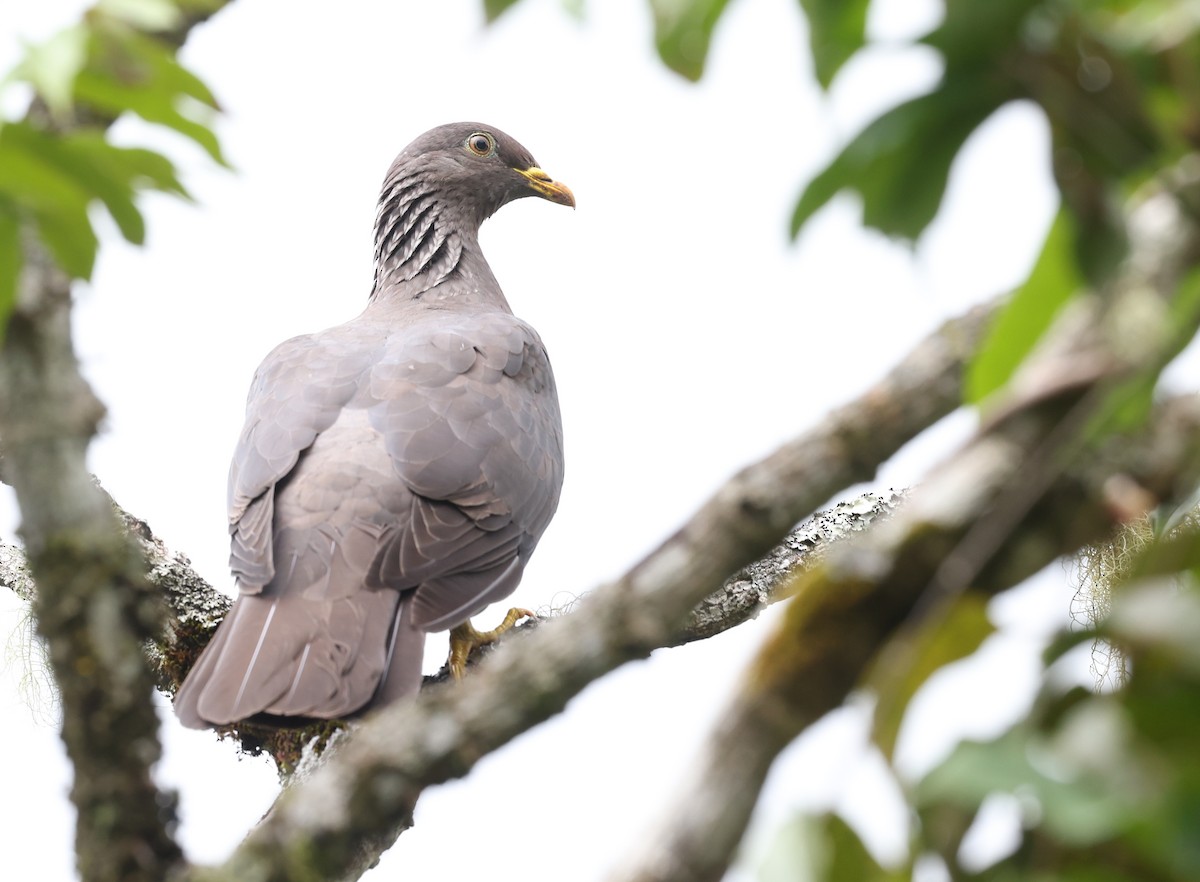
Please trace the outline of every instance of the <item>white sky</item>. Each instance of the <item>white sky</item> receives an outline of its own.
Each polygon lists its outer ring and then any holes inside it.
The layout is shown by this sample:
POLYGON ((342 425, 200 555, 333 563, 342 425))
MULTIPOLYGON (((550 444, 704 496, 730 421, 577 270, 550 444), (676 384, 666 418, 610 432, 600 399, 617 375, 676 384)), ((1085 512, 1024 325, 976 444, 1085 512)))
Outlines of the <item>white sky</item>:
MULTIPOLYGON (((510 205, 484 227, 483 245, 515 311, 539 328, 554 361, 564 413, 569 469, 561 506, 514 600, 537 609, 617 575, 678 525, 725 478, 864 389, 940 320, 1023 278, 1054 209, 1044 124, 1029 107, 1008 108, 976 135, 956 166, 946 207, 915 253, 859 230, 857 205, 841 198, 792 246, 785 230, 798 189, 838 144, 881 109, 932 84, 939 70, 933 53, 877 48, 845 70, 828 102, 811 85, 804 24, 794 0, 739 0, 722 22, 703 84, 687 85, 653 58, 645 0, 591 2, 582 25, 563 14, 556 0, 525 0, 495 28, 483 30, 479 2, 280 4, 242 0, 192 37, 184 57, 215 91, 228 113, 217 126, 237 175, 211 169, 198 151, 172 138, 155 138, 175 156, 200 208, 160 198, 147 199, 150 245, 131 249, 110 228, 92 286, 80 288, 76 327, 80 357, 111 414, 90 463, 112 494, 226 591, 225 475, 251 373, 266 351, 286 337, 340 322, 360 311, 371 283, 371 226, 379 184, 392 157, 415 136, 439 123, 470 118, 498 126, 521 141, 579 200, 575 213, 534 199, 510 205)), ((410 830, 367 878, 439 878, 449 855, 488 857, 491 878, 598 880, 657 818, 771 614, 719 638, 629 666, 588 690, 559 718, 483 761, 467 779, 426 793, 410 830)), ((984 733, 1024 707, 1037 674, 1035 654, 1044 633, 1066 619, 1069 590, 1059 573, 993 606, 1006 631, 983 652, 987 680, 943 675, 900 745, 905 769, 924 769, 962 732, 984 733)), ((18 692, 19 665, 8 664, 0 688, 0 755, 8 758, 0 827, 8 832, 0 873, 8 879, 73 880, 67 769, 53 725, 40 720, 18 692)), ((769 785, 751 851, 797 806, 837 804, 864 829, 881 855, 896 857, 904 847, 903 814, 876 761, 866 754, 862 708, 834 714, 786 754, 769 785)), ((182 789, 183 844, 196 861, 219 861, 269 805, 276 787, 269 761, 237 760, 233 747, 176 725, 165 704, 163 782, 182 789)), ((21 39, 38 40, 77 16, 75 0, 0 0, 0 67, 11 67, 21 39)), ((964 416, 901 454, 879 485, 908 486, 971 428, 964 416)), ((894 42, 936 21, 935 2, 880 2, 872 31, 894 42)), ((0 594, 0 635, 14 631, 18 603, 0 594)), ((0 535, 11 538, 18 520, 8 496, 0 498, 0 535)), ((124 124, 116 136, 137 143, 144 130, 124 124)))

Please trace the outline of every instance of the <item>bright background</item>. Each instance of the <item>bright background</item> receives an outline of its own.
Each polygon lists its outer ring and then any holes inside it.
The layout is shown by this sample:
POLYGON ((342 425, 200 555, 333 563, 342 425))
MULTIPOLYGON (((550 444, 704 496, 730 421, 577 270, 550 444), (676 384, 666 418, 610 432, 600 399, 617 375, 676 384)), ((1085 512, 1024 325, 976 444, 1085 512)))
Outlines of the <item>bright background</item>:
MULTIPOLYGON (((515 311, 538 328, 552 353, 564 412, 569 471, 560 509, 513 601, 538 609, 560 604, 624 570, 671 531, 727 477, 865 389, 942 319, 1022 280, 1055 209, 1045 124, 1031 107, 1009 106, 973 136, 955 167, 943 212, 914 251, 860 230, 856 203, 839 198, 792 244, 785 230, 799 188, 839 144, 886 106, 928 88, 940 73, 937 55, 899 45, 937 22, 934 0, 876 2, 870 32, 884 43, 845 68, 828 100, 812 85, 804 23, 795 0, 744 0, 730 5, 701 85, 686 84, 656 61, 645 0, 591 2, 579 23, 554 0, 524 0, 495 27, 484 29, 480 2, 265 3, 241 0, 193 35, 183 55, 225 105, 218 131, 237 174, 212 169, 199 151, 164 135, 153 138, 177 159, 199 206, 148 198, 149 247, 127 247, 110 228, 92 285, 79 287, 76 326, 80 359, 110 413, 90 464, 110 492, 226 591, 225 476, 250 378, 259 360, 281 339, 341 322, 360 311, 371 286, 371 230, 378 187, 393 155, 425 129, 457 119, 481 120, 511 133, 578 196, 577 212, 530 199, 505 208, 483 228, 483 245, 515 311)), ((696 646, 661 652, 592 686, 561 716, 482 761, 467 779, 425 793, 409 830, 368 878, 441 878, 447 858, 487 858, 490 878, 598 880, 652 828, 773 615, 696 646)), ((1059 566, 1047 576, 992 604, 1001 631, 976 658, 939 675, 919 699, 899 745, 899 767, 909 775, 928 769, 960 735, 992 732, 1026 708, 1038 675, 1036 653, 1047 634, 1067 621, 1071 591, 1059 566)), ((0 755, 4 758, 0 876, 58 882, 74 878, 69 772, 56 735, 54 706, 24 693, 19 601, 0 593, 0 639, 13 634, 0 688, 0 755)), ((837 805, 885 860, 903 854, 907 817, 880 759, 866 748, 866 706, 861 700, 819 724, 783 756, 768 785, 739 878, 748 878, 773 830, 798 807, 837 805)), ((161 781, 182 791, 182 842, 196 861, 220 861, 268 807, 277 789, 269 760, 238 759, 233 746, 177 726, 164 699, 161 781)), ((22 40, 38 41, 77 18, 82 2, 0 0, 0 68, 14 64, 22 40)), ((896 457, 875 486, 909 486, 971 430, 972 418, 960 414, 896 457)), ((1014 841, 1013 816, 1000 810, 978 846, 983 856, 1014 841)), ((19 521, 8 488, 0 488, 0 536, 11 541, 19 521)), ((121 123, 114 138, 144 143, 143 127, 121 123)), ((432 638, 429 666, 439 663, 444 638, 432 638)))

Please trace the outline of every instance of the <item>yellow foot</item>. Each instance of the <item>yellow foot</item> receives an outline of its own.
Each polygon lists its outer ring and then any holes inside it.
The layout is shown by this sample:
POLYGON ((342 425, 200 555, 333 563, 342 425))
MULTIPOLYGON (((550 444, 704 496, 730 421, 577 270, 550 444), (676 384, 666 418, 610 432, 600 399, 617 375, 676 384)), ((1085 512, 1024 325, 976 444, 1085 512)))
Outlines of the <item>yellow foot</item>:
POLYGON ((492 630, 481 632, 476 630, 471 624, 469 620, 451 630, 450 637, 450 653, 448 664, 451 674, 456 681, 461 680, 464 674, 470 654, 478 647, 492 643, 509 630, 521 619, 534 617, 534 612, 521 608, 512 608, 508 612, 501 624, 492 630))

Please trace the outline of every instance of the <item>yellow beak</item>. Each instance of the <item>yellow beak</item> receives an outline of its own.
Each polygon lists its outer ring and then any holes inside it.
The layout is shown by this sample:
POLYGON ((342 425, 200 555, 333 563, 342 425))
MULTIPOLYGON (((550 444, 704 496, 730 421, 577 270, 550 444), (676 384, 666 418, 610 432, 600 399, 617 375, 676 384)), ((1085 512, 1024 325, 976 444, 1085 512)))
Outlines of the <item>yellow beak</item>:
POLYGON ((537 195, 555 203, 575 207, 575 199, 571 190, 564 184, 554 181, 548 174, 538 167, 534 166, 523 170, 517 168, 517 172, 526 178, 529 188, 537 195))

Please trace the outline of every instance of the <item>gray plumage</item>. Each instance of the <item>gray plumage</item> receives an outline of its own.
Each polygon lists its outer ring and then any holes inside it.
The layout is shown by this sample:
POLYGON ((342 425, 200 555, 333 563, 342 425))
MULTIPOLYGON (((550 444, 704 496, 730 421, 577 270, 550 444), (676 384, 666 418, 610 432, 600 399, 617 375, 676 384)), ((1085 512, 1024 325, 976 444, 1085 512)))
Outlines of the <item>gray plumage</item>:
POLYGON ((574 206, 570 190, 546 176, 523 147, 491 126, 461 122, 435 129, 415 140, 392 164, 383 187, 375 228, 375 283, 366 310, 343 325, 287 341, 270 353, 256 372, 229 477, 230 560, 240 596, 175 697, 176 712, 185 725, 202 729, 260 715, 339 718, 393 701, 419 688, 425 632, 450 628, 512 592, 557 505, 563 474, 562 432, 554 380, 544 347, 533 328, 513 315, 477 244, 478 225, 507 201, 531 194, 574 206))

